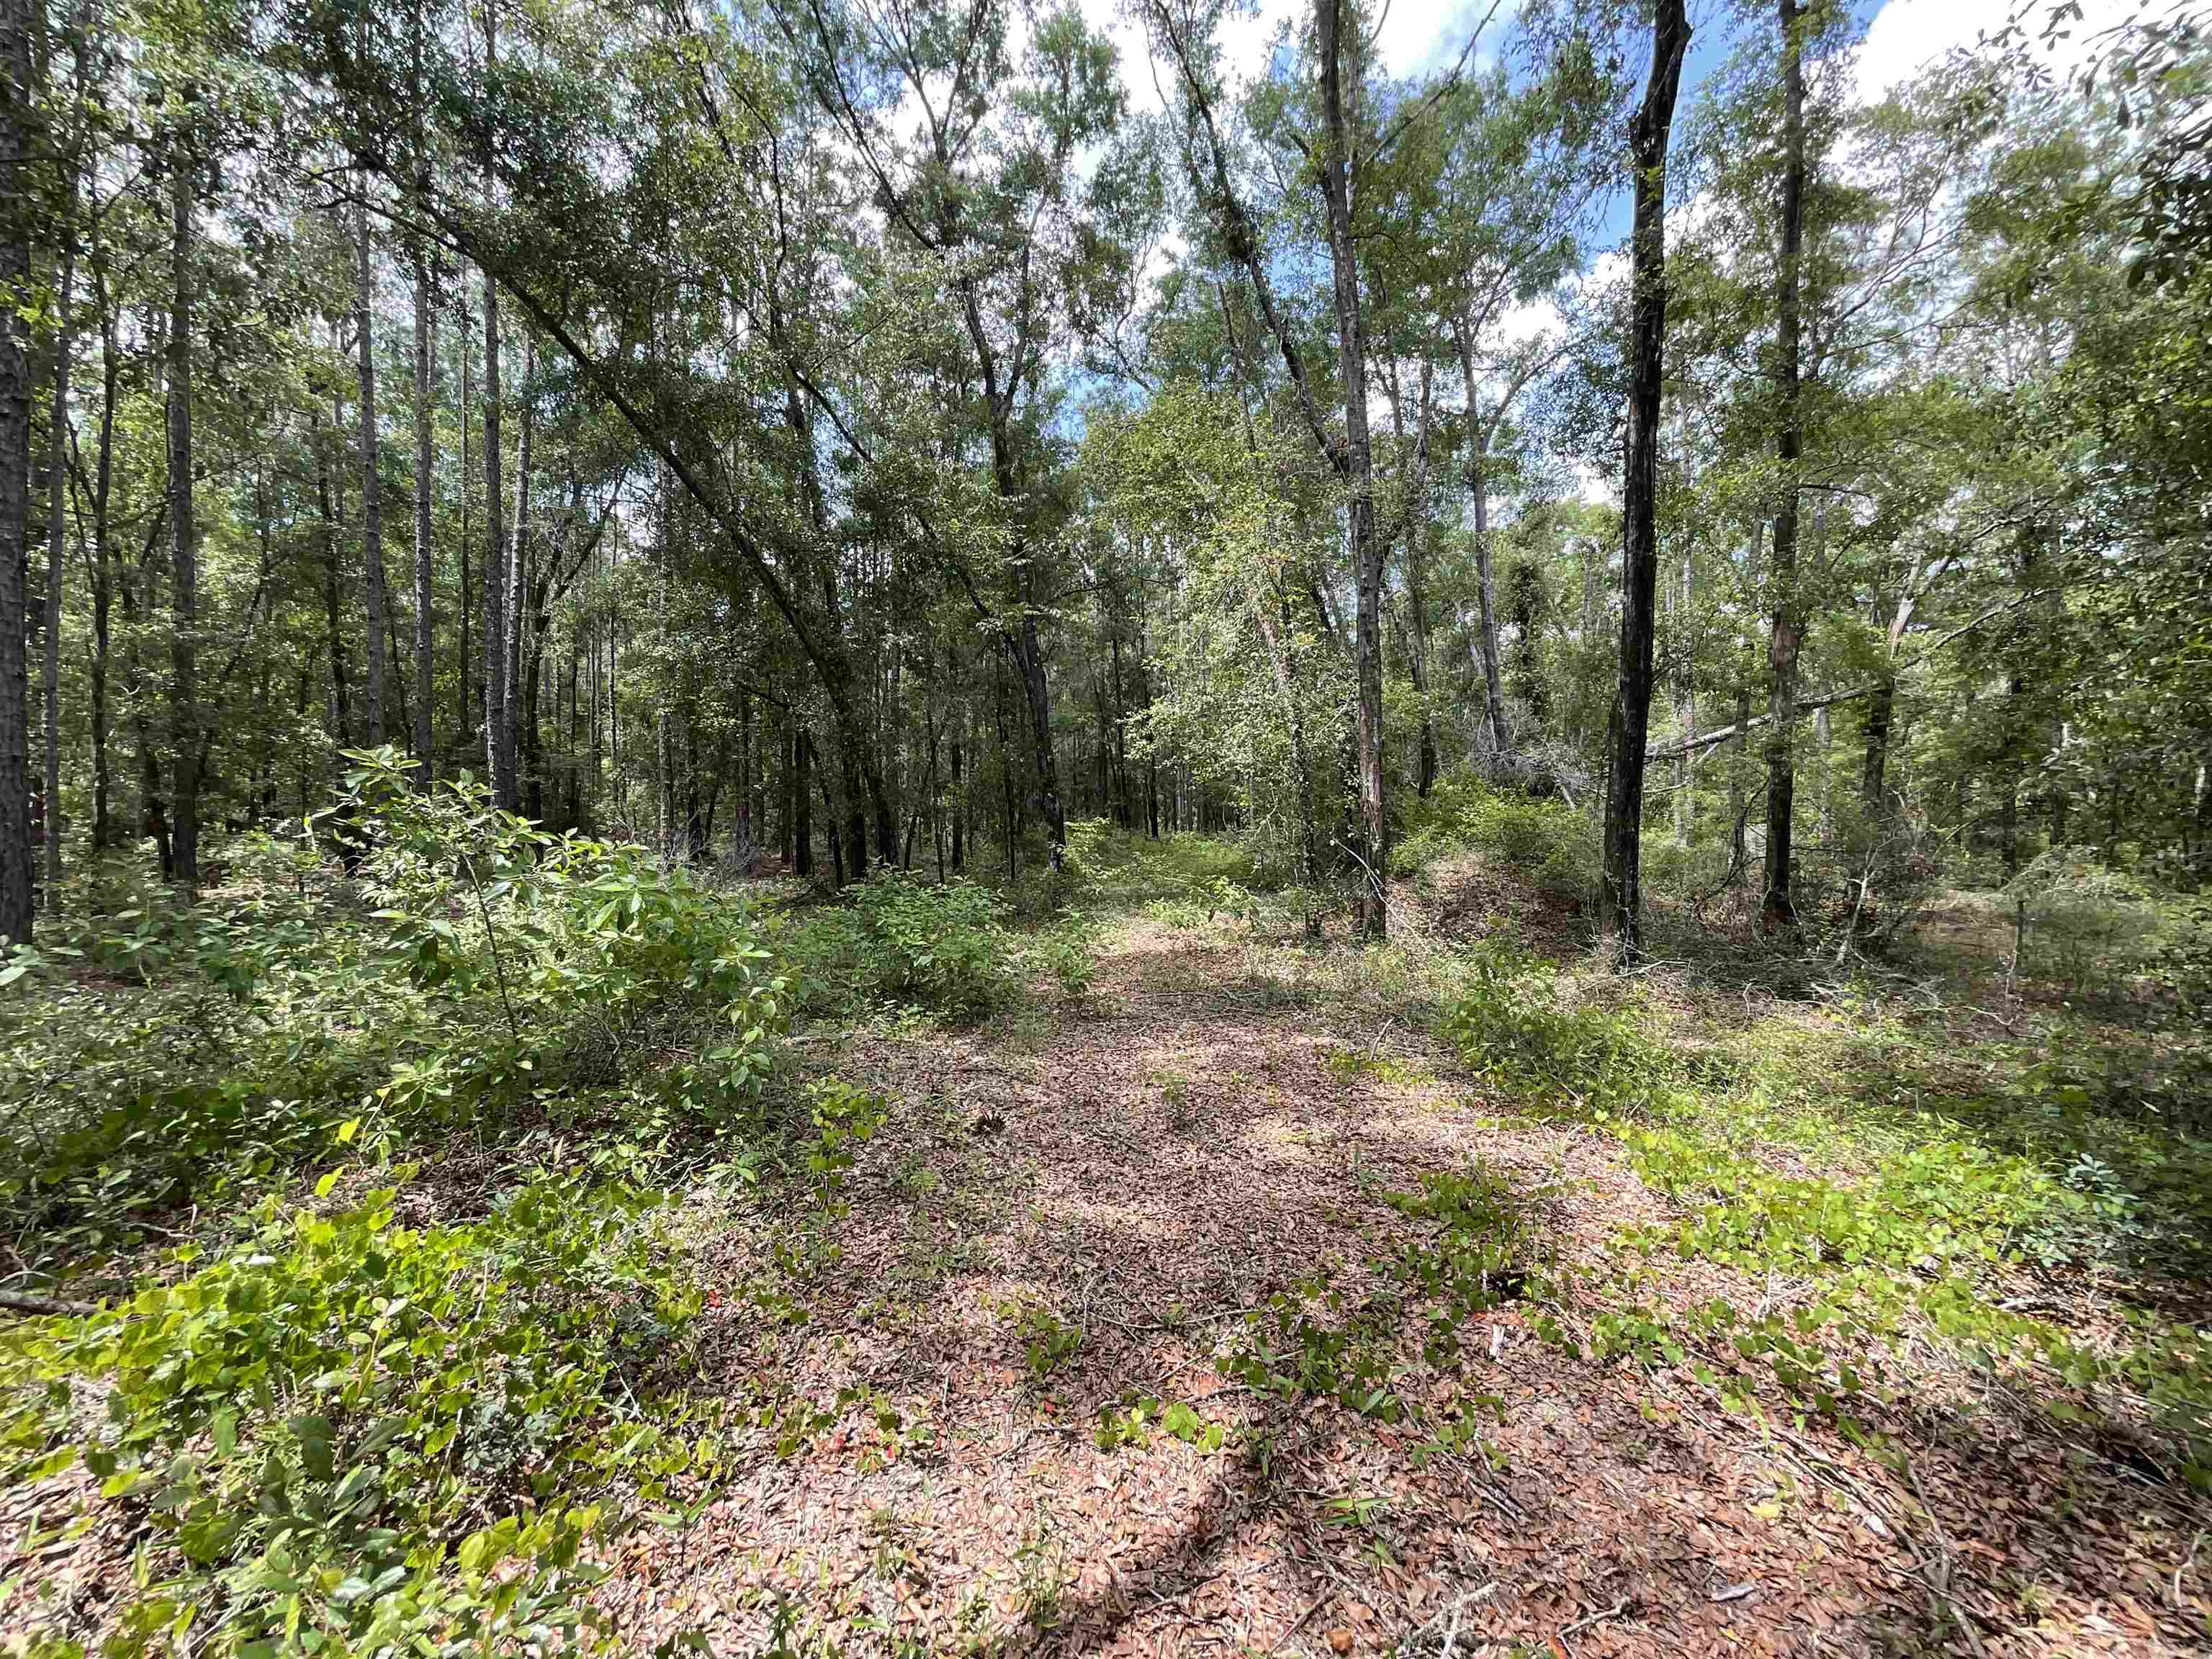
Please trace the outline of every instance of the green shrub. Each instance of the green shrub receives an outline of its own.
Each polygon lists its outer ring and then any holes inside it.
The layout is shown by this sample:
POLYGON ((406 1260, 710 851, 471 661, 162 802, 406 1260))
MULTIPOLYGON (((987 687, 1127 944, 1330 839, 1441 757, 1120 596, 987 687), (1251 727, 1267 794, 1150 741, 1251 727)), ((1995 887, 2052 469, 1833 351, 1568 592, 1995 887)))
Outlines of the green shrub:
POLYGON ((1014 951, 1001 901, 988 890, 962 878, 939 885, 895 870, 874 876, 851 890, 847 904, 818 907, 778 934, 775 946, 801 988, 801 1007, 817 1018, 851 1018, 872 1004, 917 1006, 964 1016, 979 1015, 1002 1000, 1014 984, 1014 951))
POLYGON ((1057 926, 1042 939, 1036 953, 1055 981, 1063 998, 1073 1001, 1082 1000, 1088 993, 1097 972, 1095 949, 1097 926, 1092 918, 1084 911, 1072 908, 1062 910, 1057 926))
POLYGON ((872 878, 858 891, 856 904, 878 957, 878 982, 884 994, 957 1012, 975 1012, 997 1000, 1009 978, 1009 942, 1001 923, 1001 907, 994 895, 971 881, 959 880, 936 886, 896 872, 872 878))
POLYGON ((1554 1093, 1569 1109, 1616 1110, 1647 1102, 1663 1079, 1668 1064, 1664 1048, 1646 1037, 1627 1015, 1562 1002, 1551 969, 1510 946, 1493 945, 1474 955, 1463 990, 1444 1013, 1444 1036, 1478 1073, 1523 1093, 1554 1093))
POLYGON ((1409 820, 1406 832, 1393 846, 1389 865, 1394 873, 1411 877, 1456 852, 1472 851, 1519 873, 1547 897, 1563 904, 1580 904, 1595 887, 1597 854, 1593 836, 1581 816, 1563 802, 1535 799, 1521 792, 1493 787, 1476 780, 1440 783, 1409 820))
POLYGON ((270 1216, 252 1242, 175 1285, 147 1289, 119 1309, 79 1319, 40 1321, 11 1334, 0 1362, 10 1402, 0 1442, 18 1478, 49 1478, 81 1462, 100 1483, 94 1505, 174 1552, 175 1571, 136 1586, 119 1620, 130 1649, 196 1620, 201 1650, 222 1654, 389 1650, 404 1644, 519 1639, 528 1626, 575 1626, 585 1619, 583 1547, 602 1517, 570 1502, 617 1467, 668 1474, 691 1456, 645 1422, 610 1440, 678 1343, 699 1298, 669 1267, 650 1194, 540 1181, 526 1185, 479 1224, 416 1230, 397 1224, 397 1191, 386 1188, 338 1214, 270 1216), (79 1379, 105 1385, 96 1413, 79 1379))
POLYGON ((153 935, 167 942, 158 975, 147 949, 102 944, 109 922, 138 933, 143 916, 94 915, 61 924, 0 999, 0 1083, 16 1108, 0 1124, 0 1219, 44 1251, 27 1265, 50 1280, 144 1237, 175 1211, 223 1215, 289 1178, 344 1121, 361 1119, 360 1145, 386 1150, 440 1124, 495 1125, 559 1113, 625 1119, 652 1138, 722 1126, 758 1108, 785 997, 743 903, 659 867, 642 848, 545 833, 490 806, 465 781, 418 795, 406 762, 389 749, 355 757, 341 807, 370 847, 351 899, 310 850, 253 841, 228 886, 153 935), (137 985, 86 966, 120 959, 148 969, 137 985))
POLYGON ((1911 1146, 1883 1158, 1869 1180, 1855 1188, 1814 1178, 1778 1176, 1692 1133, 1662 1126, 1626 1131, 1638 1175, 1672 1199, 1698 1200, 1698 1208, 1674 1231, 1674 1243, 1682 1255, 1706 1257, 1757 1270, 1867 1264, 1929 1272, 1972 1261, 2035 1261, 2047 1266, 2066 1258, 2077 1245, 2091 1200, 2026 1159, 1996 1154, 1974 1142, 1948 1139, 1911 1146))

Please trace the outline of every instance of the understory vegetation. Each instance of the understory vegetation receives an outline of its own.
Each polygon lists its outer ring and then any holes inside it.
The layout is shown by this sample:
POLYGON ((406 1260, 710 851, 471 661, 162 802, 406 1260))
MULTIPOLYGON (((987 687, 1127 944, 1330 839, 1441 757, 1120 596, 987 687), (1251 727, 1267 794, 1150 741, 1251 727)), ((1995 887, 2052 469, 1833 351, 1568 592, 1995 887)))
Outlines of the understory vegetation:
MULTIPOLYGON (((2000 954, 1971 976, 1939 957, 1832 976, 1747 1018, 1729 987, 1771 949, 1715 935, 1703 955, 1624 982, 1562 940, 1545 810, 1468 786, 1416 837, 1427 862, 1399 887, 1399 936, 1364 954, 1304 940, 1305 899, 1231 842, 1081 827, 1066 869, 1012 889, 883 876, 829 905, 791 884, 716 885, 629 848, 536 831, 463 785, 420 796, 386 750, 362 755, 314 836, 241 841, 226 886, 186 912, 125 882, 87 883, 69 917, 9 966, 6 1224, 15 1264, 0 1352, 7 1486, 36 1496, 0 1608, 31 1652, 376 1653, 609 1639, 599 1591, 632 1534, 683 1532, 722 1481, 865 1427, 879 1460, 921 1455, 949 1431, 864 1389, 813 1398, 766 1376, 703 1382, 718 1321, 789 1326, 835 1271, 843 1186, 860 1161, 921 1153, 883 1146, 896 1105, 841 1058, 852 1040, 934 1030, 1013 1044, 1028 1022, 1079 1032, 1115 1012, 1098 981, 1102 939, 1133 926, 1286 1007, 1426 1009, 1419 1053, 1340 1044, 1328 1069, 1353 1087, 1466 1090, 1497 1122, 1567 1123, 1613 1147, 1650 1202, 1589 1252, 1564 1243, 1574 1182, 1519 1179, 1475 1158, 1359 1190, 1396 1227, 1363 1259, 1320 1260, 1203 1338, 1226 1395, 1126 1383, 1099 1396, 1090 1432, 1105 1455, 1160 1446, 1265 1462, 1277 1431, 1221 1407, 1224 1399, 1316 1400, 1409 1435, 1413 1468, 1455 1459, 1506 1479, 1504 1395, 1479 1386, 1439 1407, 1425 1383, 1480 1366, 1503 1309, 1559 1356, 1613 1364, 1753 1420, 1816 1426, 1905 1468, 1921 1425, 1990 1389, 2098 1456, 2121 1458, 2180 1493, 2212 1492, 2212 1352, 2185 1311, 2207 1273, 2207 1048, 2181 994, 2136 948, 2110 965, 2118 999, 2081 1005, 2000 954), (129 1566, 92 1601, 48 1602, 36 1562, 77 1548, 129 1566), (733 1282, 706 1267, 732 1232, 774 1237, 767 1276, 733 1282), (1527 910, 1454 926, 1435 901, 1458 888, 1527 910), (1756 1297, 1715 1291, 1699 1267, 1724 1267, 1756 1297)), ((988 1314, 1042 1394, 1088 1360, 1091 1315, 1049 1297, 1001 1299, 988 1314)), ((1177 1113, 1204 1080, 1171 1073, 1162 1087, 1177 1113)), ((907 1202, 927 1204, 939 1177, 905 1174, 907 1202)))

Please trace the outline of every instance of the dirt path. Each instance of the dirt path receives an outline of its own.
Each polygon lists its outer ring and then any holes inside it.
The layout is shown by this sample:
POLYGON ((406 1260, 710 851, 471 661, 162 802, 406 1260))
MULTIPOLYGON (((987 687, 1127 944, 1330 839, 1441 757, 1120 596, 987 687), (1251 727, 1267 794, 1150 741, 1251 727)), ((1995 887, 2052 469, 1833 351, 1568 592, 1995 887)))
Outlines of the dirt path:
POLYGON ((1559 1654, 2178 1651, 2205 1631, 2201 1580, 2175 1577, 2189 1534, 2151 1491, 2094 1491, 1992 1409, 1893 1426, 1917 1446, 1909 1479, 1827 1431, 1724 1413, 1686 1376, 1575 1358, 1537 1335, 1538 1303, 1512 1299, 1465 1322, 1455 1358, 1425 1362, 1418 1314, 1384 1315, 1401 1420, 1383 1422, 1320 1395, 1265 1393, 1224 1376, 1215 1355, 1276 1333, 1267 1299, 1327 1269, 1344 1318, 1387 1285, 1371 1265, 1435 1234, 1387 1199, 1479 1160, 1522 1194, 1547 1272, 1598 1263, 1618 1228, 1659 1212, 1610 1139, 1504 1117, 1405 1030, 1352 1030, 1341 1006, 1304 999, 1255 951, 1219 933, 1173 933, 1139 921, 1110 935, 1089 1009, 1057 1008, 1029 1031, 852 1040, 811 1061, 884 1093, 892 1109, 829 1207, 734 1215, 703 1200, 692 1207, 717 1305, 708 1383, 744 1407, 732 1478, 692 1525, 635 1535, 606 1595, 632 1650, 695 1626, 713 1652, 1559 1654), (1143 1401, 1148 1419, 1102 1450, 1097 1430, 1143 1401))

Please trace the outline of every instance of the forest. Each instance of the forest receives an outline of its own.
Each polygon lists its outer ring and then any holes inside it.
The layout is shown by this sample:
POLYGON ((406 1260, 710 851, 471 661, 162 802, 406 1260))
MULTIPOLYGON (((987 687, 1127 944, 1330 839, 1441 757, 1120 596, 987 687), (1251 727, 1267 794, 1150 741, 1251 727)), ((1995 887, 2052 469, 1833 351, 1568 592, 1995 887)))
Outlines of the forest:
POLYGON ((0 0, 0 1651, 20 1659, 589 1653, 829 1655, 2162 1655, 2212 1650, 2212 13, 2165 0, 0 0))

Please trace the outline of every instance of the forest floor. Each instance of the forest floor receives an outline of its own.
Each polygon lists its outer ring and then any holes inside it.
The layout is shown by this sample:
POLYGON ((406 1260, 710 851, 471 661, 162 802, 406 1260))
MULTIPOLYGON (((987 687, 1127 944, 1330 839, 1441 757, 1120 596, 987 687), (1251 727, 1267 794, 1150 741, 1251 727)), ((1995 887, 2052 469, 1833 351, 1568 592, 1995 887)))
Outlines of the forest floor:
POLYGON ((2151 1290, 2105 1266, 2023 1267, 1981 1260, 1968 1205, 1936 1232, 1965 1238, 1990 1318, 2065 1335, 2038 1360, 2002 1364, 1943 1314, 1944 1251, 1913 1246, 1900 1273, 1869 1274, 1883 1243, 1794 1257, 1772 1243, 1784 1210, 1910 1205, 1891 1175, 1945 1158, 1985 1168, 1972 1136, 1899 1098, 1898 1042, 1924 1068, 1979 1064, 1973 1018, 2017 1024, 1989 988, 1870 1007, 1863 990, 1774 995, 1788 972, 1655 970, 1638 999, 1710 1092, 1702 1141, 1516 1082, 1443 1044, 1423 952, 1517 907, 1524 938, 1565 926, 1466 867, 1408 892, 1393 969, 1155 902, 1108 919, 1087 993, 1036 995, 975 1029, 877 1020, 801 1037, 803 1065, 880 1093, 889 1113, 831 1196, 718 1186, 693 1194, 684 1224, 709 1292, 700 1390, 734 1403, 742 1449, 684 1524, 631 1534, 601 1599, 630 1651, 690 1630, 714 1653, 1408 1654, 2151 1654, 2212 1648, 2209 1512, 2136 1413, 2063 1371, 2068 1353, 2124 1356, 2147 1301, 2201 1319, 2203 1300, 2185 1279, 2151 1290), (1726 1160, 1679 1174, 1684 1149, 1726 1144, 1726 1160), (1766 1229, 1723 1248, 1733 1216, 1766 1229))

